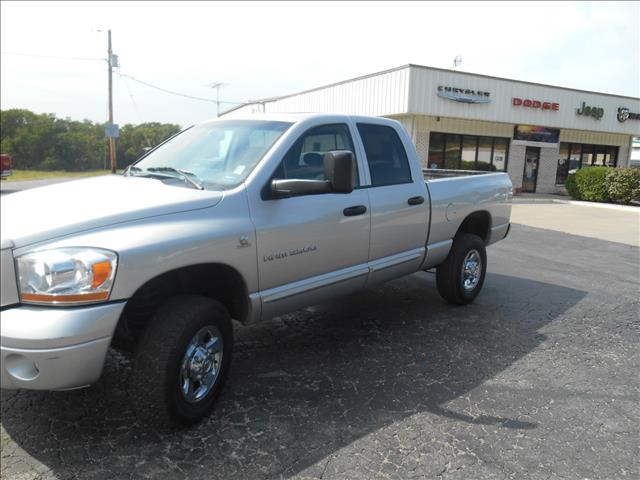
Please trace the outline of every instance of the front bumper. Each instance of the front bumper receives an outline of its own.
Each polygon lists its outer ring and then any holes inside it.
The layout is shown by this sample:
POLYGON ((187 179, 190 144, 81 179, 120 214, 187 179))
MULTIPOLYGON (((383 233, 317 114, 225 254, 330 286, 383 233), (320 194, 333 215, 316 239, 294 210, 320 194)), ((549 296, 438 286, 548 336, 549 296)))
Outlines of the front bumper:
POLYGON ((0 315, 0 365, 1 387, 7 389, 22 388, 26 389, 51 390, 78 388, 92 384, 100 377, 109 345, 124 306, 124 302, 83 307, 67 308, 20 306, 2 311, 0 315))

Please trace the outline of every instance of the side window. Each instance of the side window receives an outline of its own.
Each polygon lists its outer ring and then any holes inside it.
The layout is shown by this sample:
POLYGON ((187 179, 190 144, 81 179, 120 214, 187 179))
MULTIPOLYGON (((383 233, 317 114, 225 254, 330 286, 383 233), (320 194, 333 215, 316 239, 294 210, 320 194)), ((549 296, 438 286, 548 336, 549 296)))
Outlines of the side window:
POLYGON ((348 150, 355 153, 352 140, 347 126, 343 124, 332 124, 313 128, 303 134, 286 154, 276 172, 274 178, 281 179, 301 179, 324 180, 324 155, 328 152, 338 150, 348 150))
POLYGON ((379 186, 399 184, 412 182, 410 168, 404 147, 396 131, 392 128, 384 125, 364 124, 358 124, 357 127, 363 142, 371 174, 372 186, 379 186))

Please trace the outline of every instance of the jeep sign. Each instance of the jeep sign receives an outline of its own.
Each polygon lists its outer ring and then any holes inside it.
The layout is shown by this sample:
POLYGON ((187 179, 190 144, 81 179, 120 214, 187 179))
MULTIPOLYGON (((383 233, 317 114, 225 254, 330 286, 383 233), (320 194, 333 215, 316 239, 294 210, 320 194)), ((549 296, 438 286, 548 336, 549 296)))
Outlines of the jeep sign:
POLYGON ((597 120, 600 120, 604 114, 604 109, 600 107, 586 106, 585 102, 582 102, 582 106, 576 110, 576 114, 582 116, 590 116, 597 120))

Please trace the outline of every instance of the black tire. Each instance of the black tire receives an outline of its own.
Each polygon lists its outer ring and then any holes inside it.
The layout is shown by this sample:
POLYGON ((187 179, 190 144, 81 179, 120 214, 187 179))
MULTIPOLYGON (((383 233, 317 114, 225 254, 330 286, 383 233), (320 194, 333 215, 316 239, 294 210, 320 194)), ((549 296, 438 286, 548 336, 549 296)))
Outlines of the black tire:
POLYGON ((146 424, 152 425, 191 424, 195 423, 209 413, 224 384, 231 359, 233 344, 233 330, 229 313, 223 305, 216 301, 206 297, 191 295, 182 295, 170 299, 158 309, 142 334, 134 357, 131 377, 129 381, 129 392, 138 417, 146 424), (220 333, 222 338, 222 353, 218 363, 213 362, 220 369, 210 389, 202 398, 188 402, 181 389, 181 372, 186 351, 196 334, 203 332, 211 332, 220 333))
POLYGON ((436 276, 437 289, 442 298, 451 304, 463 305, 471 303, 481 291, 484 282, 487 262, 485 245, 482 239, 476 235, 465 233, 459 233, 455 238, 450 252, 447 258, 442 264, 437 267, 436 276), (471 288, 465 288, 463 277, 463 263, 468 254, 474 250, 477 252, 481 259, 480 277, 476 285, 471 288))

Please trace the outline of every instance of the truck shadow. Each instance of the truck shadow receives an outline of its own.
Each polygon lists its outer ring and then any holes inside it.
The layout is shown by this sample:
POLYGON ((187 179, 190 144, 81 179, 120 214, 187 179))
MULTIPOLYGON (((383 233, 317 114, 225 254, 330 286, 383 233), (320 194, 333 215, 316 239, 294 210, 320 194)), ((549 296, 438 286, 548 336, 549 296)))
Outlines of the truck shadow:
POLYGON ((130 368, 125 358, 111 353, 101 382, 90 389, 72 392, 2 392, 3 445, 11 440, 58 477, 107 478, 146 476, 167 478, 269 478, 290 476, 304 471, 307 476, 321 475, 326 458, 357 440, 418 415, 435 427, 428 437, 435 437, 443 424, 462 422, 517 430, 537 428, 537 424, 520 418, 501 404, 499 412, 471 410, 452 405, 538 347, 546 337, 538 331, 581 300, 587 292, 512 276, 488 273, 484 291, 473 305, 458 308, 447 305, 438 298, 433 275, 422 273, 344 298, 236 331, 237 341, 231 376, 212 416, 195 427, 171 432, 156 432, 141 426, 131 411, 125 387, 130 368))

